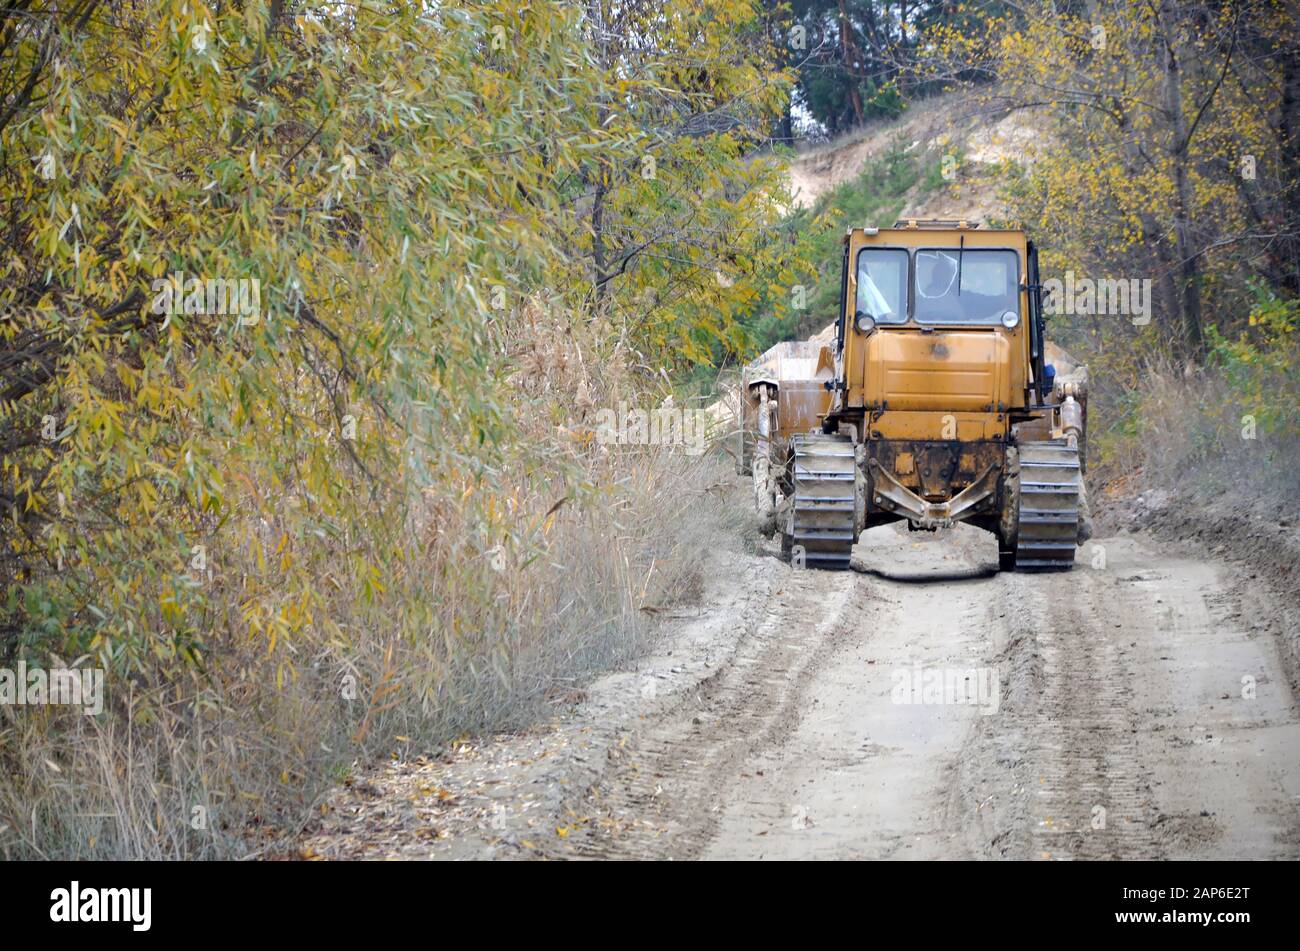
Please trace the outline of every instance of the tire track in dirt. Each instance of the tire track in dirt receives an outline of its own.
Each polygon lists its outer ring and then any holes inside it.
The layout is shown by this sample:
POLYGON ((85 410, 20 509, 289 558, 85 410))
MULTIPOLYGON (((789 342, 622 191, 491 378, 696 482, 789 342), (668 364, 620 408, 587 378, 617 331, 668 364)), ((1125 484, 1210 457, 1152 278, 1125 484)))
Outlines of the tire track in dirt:
POLYGON ((697 695, 632 732, 594 783, 564 805, 567 817, 580 831, 547 853, 554 856, 674 857, 947 856, 961 840, 960 830, 943 821, 948 777, 977 711, 970 707, 900 706, 891 699, 895 671, 919 668, 971 668, 987 661, 987 591, 998 584, 995 550, 973 545, 972 537, 920 536, 890 528, 875 532, 851 574, 773 568, 786 574, 777 600, 728 668, 702 685, 697 695))
MULTIPOLYGON (((1026 777, 1033 784, 1032 813, 1028 818, 1029 857, 1118 858, 1160 858, 1160 854, 1150 821, 1151 788, 1141 763, 1136 736, 1138 725, 1130 674, 1097 609, 1095 578, 1082 567, 1049 589, 1035 588, 1036 615, 1044 619, 1036 631, 1043 662, 1043 689, 1032 715, 1031 735, 1036 739, 1031 761, 1038 775, 1026 777)), ((1016 578, 1012 592, 1023 597, 1032 579, 1016 578)))
POLYGON ((664 715, 631 734, 611 753, 607 769, 580 796, 565 803, 564 812, 580 819, 580 831, 550 853, 557 857, 690 858, 702 850, 716 827, 723 798, 741 764, 758 753, 780 743, 798 721, 806 689, 830 657, 839 650, 853 606, 870 601, 869 583, 858 574, 799 572, 776 593, 775 600, 732 662, 664 715))
POLYGON ((769 750, 745 772, 754 778, 736 784, 718 834, 704 855, 709 858, 940 858, 963 854, 960 830, 947 823, 944 808, 950 773, 978 710, 975 706, 898 702, 898 677, 925 671, 965 672, 986 666, 990 654, 984 628, 987 591, 996 583, 996 549, 985 550, 963 537, 920 535, 892 527, 869 532, 855 554, 855 568, 873 579, 876 602, 856 605, 856 629, 848 633, 845 649, 807 691, 813 703, 781 746, 769 750))
POLYGON ((1300 725, 1273 638, 1242 625, 1243 580, 1229 568, 1173 555, 1144 538, 1100 539, 1101 553, 1095 568, 1087 560, 1099 547, 1088 546, 1071 575, 1054 576, 1050 585, 1037 576, 1011 576, 1007 596, 1025 605, 1024 615, 998 659, 1010 682, 1002 712, 974 730, 949 812, 969 826, 971 848, 992 857, 1071 859, 1134 859, 1295 856, 1300 767, 1300 725), (1241 686, 1244 677, 1257 688, 1248 700, 1241 686))

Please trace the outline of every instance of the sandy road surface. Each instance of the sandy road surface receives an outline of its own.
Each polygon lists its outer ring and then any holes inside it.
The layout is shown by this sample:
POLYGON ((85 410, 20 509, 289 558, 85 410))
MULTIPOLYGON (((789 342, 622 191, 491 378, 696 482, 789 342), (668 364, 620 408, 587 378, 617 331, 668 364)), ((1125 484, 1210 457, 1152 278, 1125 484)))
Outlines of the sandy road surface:
POLYGON ((327 857, 992 858, 1300 857, 1300 721, 1277 638, 1255 617, 1266 592, 1240 568, 1171 551, 1143 534, 1106 538, 1081 550, 1073 573, 1047 575, 999 574, 992 537, 966 527, 933 535, 891 527, 872 530, 859 542, 851 573, 800 572, 779 562, 769 550, 728 556, 697 614, 677 620, 659 655, 593 684, 582 703, 542 728, 391 766, 335 797, 304 850, 327 857))

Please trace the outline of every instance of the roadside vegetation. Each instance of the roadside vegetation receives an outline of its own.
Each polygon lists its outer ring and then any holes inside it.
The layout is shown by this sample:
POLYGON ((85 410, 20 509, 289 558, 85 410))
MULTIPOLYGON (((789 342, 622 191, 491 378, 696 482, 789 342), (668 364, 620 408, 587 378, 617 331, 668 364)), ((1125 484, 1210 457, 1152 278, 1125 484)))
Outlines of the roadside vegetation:
POLYGON ((1107 430, 1099 448, 1107 477, 1136 479, 1139 486, 1159 487, 1176 494, 1210 500, 1238 496, 1264 518, 1300 513, 1297 470, 1300 460, 1300 311, 1296 299, 1285 299, 1257 284, 1255 302, 1250 306, 1246 328, 1228 338, 1213 323, 1206 328, 1209 342, 1205 368, 1187 375, 1170 363, 1150 363, 1138 386, 1119 400, 1113 417, 1103 420, 1107 430))
POLYGON ((754 155, 788 91, 755 7, 743 2, 595 4, 338 4, 265 0, 218 4, 74 2, 15 3, 0 13, 0 212, 7 232, 0 287, 0 667, 102 667, 106 710, 95 718, 69 707, 0 705, 0 856, 204 858, 248 854, 308 813, 320 792, 359 759, 524 721, 639 645, 655 610, 690 592, 718 512, 710 497, 718 463, 679 444, 611 444, 597 428, 602 409, 661 406, 682 369, 742 340, 737 320, 780 270, 783 248, 767 236, 783 200, 780 164, 754 155))

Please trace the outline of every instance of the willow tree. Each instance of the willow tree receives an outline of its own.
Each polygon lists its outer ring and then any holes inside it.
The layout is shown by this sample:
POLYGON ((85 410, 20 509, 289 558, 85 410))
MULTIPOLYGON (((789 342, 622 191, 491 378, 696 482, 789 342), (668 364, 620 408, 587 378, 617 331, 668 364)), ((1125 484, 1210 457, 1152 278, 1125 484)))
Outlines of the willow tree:
POLYGON ((158 657, 200 664, 249 637, 279 659, 295 638, 330 627, 329 606, 341 588, 360 603, 393 598, 386 569, 413 501, 441 492, 458 507, 460 479, 490 480, 503 453, 545 450, 520 444, 495 337, 527 295, 545 292, 598 315, 593 294, 628 312, 627 330, 653 367, 698 355, 702 341, 732 335, 731 318, 763 279, 764 229, 773 214, 774 169, 748 160, 744 128, 708 125, 708 117, 743 101, 747 124, 783 94, 743 4, 675 2, 620 10, 615 55, 592 8, 569 4, 318 2, 31 2, 0 9, 0 213, 5 221, 0 366, 5 654, 35 648, 93 654, 120 669, 142 672, 158 657), (224 289, 255 281, 257 306, 222 307, 224 289), (736 265, 729 281, 715 277, 723 259, 736 265))
POLYGON ((714 341, 737 350, 745 345, 736 321, 771 284, 783 249, 767 229, 778 215, 784 182, 782 168, 765 149, 788 92, 789 78, 771 67, 774 57, 758 2, 721 0, 688 3, 590 1, 584 5, 583 25, 597 64, 610 78, 605 95, 589 103, 591 126, 606 132, 603 147, 584 156, 577 207, 584 223, 579 243, 594 312, 642 353, 661 356, 672 365, 708 360, 714 341))

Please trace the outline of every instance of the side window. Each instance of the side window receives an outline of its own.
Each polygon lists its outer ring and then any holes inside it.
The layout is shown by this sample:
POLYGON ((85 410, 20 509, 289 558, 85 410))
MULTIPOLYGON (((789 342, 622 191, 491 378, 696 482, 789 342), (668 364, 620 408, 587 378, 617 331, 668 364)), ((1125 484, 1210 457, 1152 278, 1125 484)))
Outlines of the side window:
POLYGON ((856 268, 856 289, 855 316, 860 313, 869 315, 878 323, 905 323, 907 319, 908 253, 900 249, 866 248, 859 252, 856 268))

